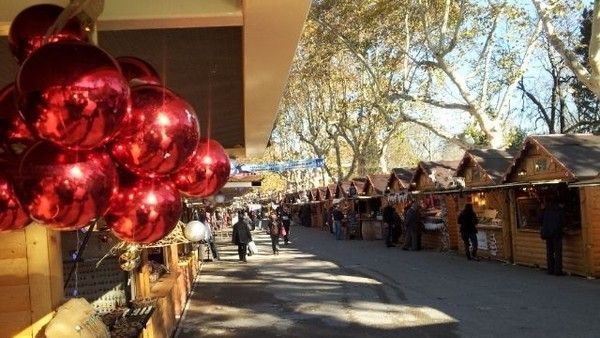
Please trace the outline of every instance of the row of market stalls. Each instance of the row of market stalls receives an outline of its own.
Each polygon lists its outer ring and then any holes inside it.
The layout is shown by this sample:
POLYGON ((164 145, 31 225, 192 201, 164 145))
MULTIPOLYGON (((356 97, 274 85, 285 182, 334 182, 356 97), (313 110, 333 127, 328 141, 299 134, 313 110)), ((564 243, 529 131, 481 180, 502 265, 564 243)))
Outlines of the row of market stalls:
POLYGON ((563 265, 566 272, 583 276, 600 276, 600 136, 585 134, 572 135, 548 135, 528 137, 520 150, 514 152, 489 149, 475 149, 466 151, 461 159, 454 161, 421 161, 413 168, 395 168, 388 174, 381 174, 340 182, 305 192, 286 195, 286 201, 298 202, 297 197, 304 194, 309 201, 298 205, 310 205, 314 226, 323 227, 327 212, 334 203, 346 203, 360 214, 362 239, 380 239, 385 230, 380 211, 383 206, 390 204, 402 215, 409 202, 420 203, 423 223, 422 244, 425 249, 465 251, 459 234, 458 215, 466 203, 471 203, 479 218, 478 237, 480 255, 501 261, 536 267, 546 267, 546 244, 540 237, 540 218, 544 202, 550 199, 557 200, 564 211, 566 220, 563 243, 563 265))

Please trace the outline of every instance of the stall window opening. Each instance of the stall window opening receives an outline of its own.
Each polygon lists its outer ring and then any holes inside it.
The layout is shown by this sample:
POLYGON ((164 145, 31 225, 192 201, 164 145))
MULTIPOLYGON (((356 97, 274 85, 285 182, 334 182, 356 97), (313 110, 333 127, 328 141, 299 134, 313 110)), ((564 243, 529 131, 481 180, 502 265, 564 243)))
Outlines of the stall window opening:
POLYGON ((516 196, 517 224, 518 228, 524 228, 539 229, 541 226, 541 218, 544 202, 552 199, 556 199, 559 207, 563 209, 565 217, 565 229, 577 229, 581 228, 581 220, 579 190, 576 188, 568 188, 564 183, 556 186, 525 187, 518 190, 516 196))
POLYGON ((536 159, 534 162, 534 170, 536 173, 539 172, 544 172, 548 170, 548 160, 545 158, 539 158, 541 159, 536 159))

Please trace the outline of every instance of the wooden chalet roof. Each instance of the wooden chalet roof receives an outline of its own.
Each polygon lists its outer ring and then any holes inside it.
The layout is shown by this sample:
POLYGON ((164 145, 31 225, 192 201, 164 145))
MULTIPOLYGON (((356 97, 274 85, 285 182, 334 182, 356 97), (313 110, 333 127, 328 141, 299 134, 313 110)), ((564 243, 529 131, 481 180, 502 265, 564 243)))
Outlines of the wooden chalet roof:
POLYGON ((384 194, 386 190, 390 178, 390 174, 374 174, 366 176, 368 180, 364 189, 366 194, 369 186, 371 186, 372 187, 375 194, 384 194))
POLYGON ((504 180, 507 180, 517 166, 527 154, 527 149, 532 146, 538 146, 543 151, 553 158, 572 175, 572 178, 579 181, 594 178, 600 175, 600 135, 586 134, 554 134, 552 135, 534 135, 527 137, 520 151, 504 176, 504 180))
POLYGON ((312 190, 311 188, 312 200, 315 201, 319 201, 320 199, 320 192, 318 188, 313 188, 312 190))
POLYGON ((456 176, 461 176, 469 161, 474 161, 489 177, 495 183, 501 183, 508 168, 512 165, 516 153, 507 151, 494 149, 472 149, 466 151, 456 171, 456 176))
POLYGON ((352 178, 351 185, 355 186, 357 194, 360 195, 364 195, 366 186, 368 181, 368 178, 366 177, 358 177, 353 179, 352 178))
POLYGON ((420 175, 427 175, 434 183, 438 187, 445 189, 450 188, 454 182, 455 173, 460 161, 420 161, 411 180, 411 185, 417 183, 420 175))
POLYGON ((338 185, 341 190, 342 195, 345 197, 347 196, 349 189, 352 183, 351 181, 340 181, 339 180, 338 185))
POLYGON ((392 171, 392 175, 394 175, 398 180, 404 188, 408 188, 413 177, 414 173, 414 169, 410 168, 393 168, 392 171))
POLYGON ((327 186, 327 190, 329 194, 331 199, 333 199, 335 196, 337 188, 337 184, 336 183, 332 183, 327 186))
POLYGON ((326 187, 319 187, 318 189, 320 197, 320 200, 326 200, 327 198, 327 192, 328 188, 326 187))

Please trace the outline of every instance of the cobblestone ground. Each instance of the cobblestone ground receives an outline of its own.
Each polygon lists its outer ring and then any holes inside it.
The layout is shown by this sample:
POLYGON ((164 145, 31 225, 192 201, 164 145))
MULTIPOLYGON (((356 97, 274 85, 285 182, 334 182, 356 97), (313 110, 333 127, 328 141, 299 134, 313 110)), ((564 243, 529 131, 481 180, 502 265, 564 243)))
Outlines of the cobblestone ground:
POLYGON ((460 337, 600 337, 600 282, 576 277, 550 277, 541 270, 498 263, 468 261, 458 254, 430 252, 406 252, 396 248, 385 248, 382 241, 335 241, 330 234, 316 229, 292 228, 292 243, 277 256, 272 255, 268 236, 256 232, 254 236, 261 253, 248 258, 248 263, 237 263, 237 248, 227 244, 221 245, 222 261, 204 264, 202 272, 195 285, 194 292, 177 333, 179 337, 460 337))

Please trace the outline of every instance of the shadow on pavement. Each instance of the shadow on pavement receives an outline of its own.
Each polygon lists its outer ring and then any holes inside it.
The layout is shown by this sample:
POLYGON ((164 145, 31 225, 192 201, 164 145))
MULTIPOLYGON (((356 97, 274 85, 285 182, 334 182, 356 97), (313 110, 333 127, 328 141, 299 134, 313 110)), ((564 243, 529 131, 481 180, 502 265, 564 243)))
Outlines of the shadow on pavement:
POLYGON ((180 327, 178 337, 409 337, 457 337, 458 321, 438 310, 427 306, 407 303, 402 289, 384 276, 363 273, 355 269, 341 267, 329 261, 323 261, 309 252, 282 246, 282 254, 276 257, 271 254, 270 239, 263 233, 254 232, 254 239, 260 250, 260 254, 249 258, 249 263, 245 264, 237 262, 237 247, 225 242, 219 243, 222 261, 207 265, 195 287, 195 291, 180 327))

